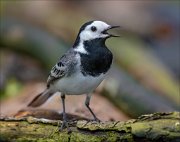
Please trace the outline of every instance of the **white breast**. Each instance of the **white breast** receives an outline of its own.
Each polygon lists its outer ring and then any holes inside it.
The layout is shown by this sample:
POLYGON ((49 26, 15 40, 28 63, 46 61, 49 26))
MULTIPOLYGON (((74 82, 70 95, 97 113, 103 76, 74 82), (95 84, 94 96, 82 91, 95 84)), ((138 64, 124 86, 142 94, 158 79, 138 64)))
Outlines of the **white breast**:
POLYGON ((96 89, 101 82, 102 82, 105 77, 105 74, 102 74, 97 77, 87 76, 83 76, 83 75, 79 70, 78 72, 69 77, 64 77, 58 80, 52 85, 53 89, 54 91, 54 89, 60 92, 62 92, 68 95, 78 95, 90 93, 95 89, 96 89))

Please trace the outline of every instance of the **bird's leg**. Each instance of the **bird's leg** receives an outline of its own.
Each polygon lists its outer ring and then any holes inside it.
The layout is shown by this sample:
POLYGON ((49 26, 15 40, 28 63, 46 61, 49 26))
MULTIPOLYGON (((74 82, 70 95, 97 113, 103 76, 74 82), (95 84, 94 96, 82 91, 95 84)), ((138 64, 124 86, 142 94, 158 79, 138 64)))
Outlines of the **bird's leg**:
POLYGON ((87 94, 86 98, 85 103, 86 106, 93 116, 95 121, 100 122, 100 121, 96 116, 92 110, 89 106, 91 95, 87 94))
POLYGON ((68 129, 68 133, 71 132, 70 128, 69 128, 66 116, 65 107, 65 94, 63 93, 62 92, 61 97, 63 109, 63 122, 61 126, 60 131, 61 131, 66 127, 68 129))

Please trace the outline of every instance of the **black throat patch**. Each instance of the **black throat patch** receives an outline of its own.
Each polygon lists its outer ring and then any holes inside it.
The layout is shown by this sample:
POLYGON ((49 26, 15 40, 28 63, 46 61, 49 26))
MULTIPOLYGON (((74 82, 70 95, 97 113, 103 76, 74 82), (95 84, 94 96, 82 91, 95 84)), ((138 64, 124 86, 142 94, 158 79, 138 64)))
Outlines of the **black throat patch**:
POLYGON ((91 40, 87 41, 84 41, 85 50, 89 53, 88 54, 84 54, 80 53, 81 59, 81 72, 82 72, 84 76, 90 75, 91 76, 98 76, 103 73, 105 73, 109 70, 112 63, 112 60, 113 56, 110 50, 106 47, 105 42, 106 39, 105 39, 100 38, 91 40))

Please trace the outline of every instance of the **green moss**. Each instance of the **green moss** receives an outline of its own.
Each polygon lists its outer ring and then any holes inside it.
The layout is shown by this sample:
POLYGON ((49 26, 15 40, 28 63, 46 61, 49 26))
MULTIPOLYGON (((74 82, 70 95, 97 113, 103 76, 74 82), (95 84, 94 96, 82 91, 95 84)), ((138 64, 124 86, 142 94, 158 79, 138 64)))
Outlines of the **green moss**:
POLYGON ((70 142, 101 142, 105 139, 101 136, 99 135, 93 135, 85 133, 72 133, 71 135, 70 142))
POLYGON ((119 140, 121 142, 134 142, 133 135, 131 134, 124 134, 126 135, 122 135, 119 140))
POLYGON ((15 141, 18 142, 56 142, 56 141, 52 139, 42 138, 36 139, 38 138, 32 138, 22 137, 24 138, 19 138, 15 141))
POLYGON ((170 113, 170 116, 171 118, 180 119, 180 112, 172 112, 174 113, 170 113))
POLYGON ((118 133, 116 132, 107 132, 106 134, 106 138, 107 142, 114 142, 118 141, 119 138, 120 140, 120 137, 118 133))
POLYGON ((140 140, 159 141, 161 137, 166 141, 180 140, 180 130, 179 125, 180 127, 179 118, 179 113, 175 112, 176 113, 158 113, 149 115, 145 115, 140 117, 136 120, 132 120, 124 122, 116 122, 94 123, 90 122, 85 125, 87 121, 78 121, 77 125, 72 125, 71 127, 73 131, 71 134, 68 134, 66 130, 59 132, 58 127, 50 124, 44 124, 41 120, 33 119, 37 121, 32 121, 29 123, 26 121, 13 120, 13 121, 7 120, 9 121, 0 121, 0 126, 1 132, 0 141, 15 141, 20 142, 27 141, 44 142, 48 141, 53 142, 107 142, 114 142, 118 141, 127 142, 132 142, 140 140))
POLYGON ((151 126, 147 123, 144 123, 138 122, 131 125, 132 130, 130 131, 137 136, 140 137, 144 137, 144 134, 145 136, 147 132, 151 130, 151 126))

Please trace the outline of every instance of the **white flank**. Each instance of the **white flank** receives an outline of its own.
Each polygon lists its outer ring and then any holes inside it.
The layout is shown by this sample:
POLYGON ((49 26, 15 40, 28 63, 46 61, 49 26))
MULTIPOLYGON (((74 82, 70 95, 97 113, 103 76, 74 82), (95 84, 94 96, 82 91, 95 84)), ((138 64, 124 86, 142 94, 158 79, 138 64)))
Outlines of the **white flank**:
POLYGON ((105 77, 105 74, 101 74, 100 76, 96 77, 88 76, 84 76, 79 70, 78 72, 69 77, 65 77, 60 79, 55 83, 54 82, 53 88, 58 91, 61 92, 62 92, 68 95, 79 95, 87 93, 90 93, 97 88, 100 83, 102 82, 105 77))

